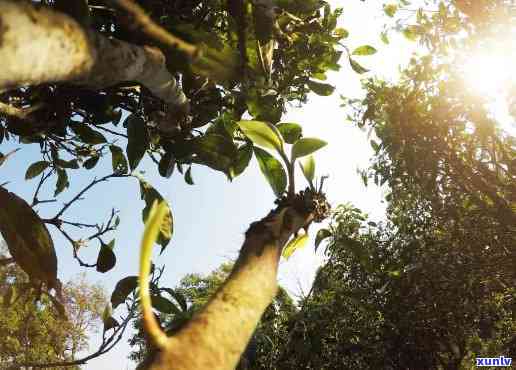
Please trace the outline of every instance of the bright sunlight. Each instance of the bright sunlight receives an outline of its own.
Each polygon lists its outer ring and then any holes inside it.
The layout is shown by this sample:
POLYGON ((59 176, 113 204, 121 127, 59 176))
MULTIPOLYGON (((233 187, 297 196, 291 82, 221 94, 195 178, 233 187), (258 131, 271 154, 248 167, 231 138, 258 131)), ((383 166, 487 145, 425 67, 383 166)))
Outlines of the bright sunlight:
POLYGON ((504 93, 512 84, 516 83, 516 55, 512 48, 506 48, 505 50, 495 51, 484 51, 475 53, 466 60, 464 67, 464 76, 466 84, 475 91, 480 94, 494 97, 504 93))

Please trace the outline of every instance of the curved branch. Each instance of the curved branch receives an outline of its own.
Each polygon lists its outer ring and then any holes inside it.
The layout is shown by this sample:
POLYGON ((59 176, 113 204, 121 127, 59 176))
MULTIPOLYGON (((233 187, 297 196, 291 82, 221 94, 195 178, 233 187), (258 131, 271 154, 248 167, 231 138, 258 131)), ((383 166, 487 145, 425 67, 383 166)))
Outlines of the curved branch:
POLYGON ((263 313, 277 292, 277 269, 282 250, 288 239, 300 229, 311 223, 315 216, 312 212, 294 206, 284 205, 279 207, 259 222, 253 223, 246 233, 246 238, 232 272, 223 285, 215 294, 204 308, 174 336, 168 338, 161 330, 154 317, 148 296, 148 280, 145 276, 150 266, 150 248, 142 248, 140 283, 140 291, 143 308, 145 329, 161 351, 154 363, 149 368, 153 370, 188 370, 213 368, 223 370, 234 369, 247 345, 263 313))

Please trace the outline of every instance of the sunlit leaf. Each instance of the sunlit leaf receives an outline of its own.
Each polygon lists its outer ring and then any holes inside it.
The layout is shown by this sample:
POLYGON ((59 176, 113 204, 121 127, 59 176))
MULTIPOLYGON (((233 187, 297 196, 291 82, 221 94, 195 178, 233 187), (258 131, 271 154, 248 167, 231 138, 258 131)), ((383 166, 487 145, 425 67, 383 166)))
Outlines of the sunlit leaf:
POLYGON ((280 132, 285 142, 289 144, 292 144, 302 137, 302 128, 299 124, 295 123, 281 123, 277 125, 278 132, 279 131, 280 132))
POLYGON ((388 38, 388 36, 387 32, 382 32, 380 35, 380 37, 381 41, 385 44, 389 44, 390 42, 388 38))
POLYGON ((386 15, 390 17, 394 17, 394 16, 398 9, 397 5, 393 4, 387 4, 383 6, 384 11, 386 15))
POLYGON ((303 248, 306 244, 308 240, 309 239, 308 234, 302 234, 292 239, 283 250, 282 255, 285 259, 286 259, 290 258, 295 251, 303 248))
POLYGON ((280 134, 277 128, 271 124, 261 121, 240 121, 236 123, 242 131, 253 143, 257 145, 265 148, 277 150, 279 152, 283 151, 283 142, 280 134))
POLYGON ((354 55, 363 56, 372 55, 376 53, 377 51, 375 48, 369 45, 365 45, 355 48, 352 53, 354 55))
POLYGON ((334 91, 335 87, 329 84, 322 83, 310 80, 307 83, 308 87, 315 93, 318 95, 323 96, 327 96, 331 95, 334 91))
POLYGON ((315 138, 302 138, 295 142, 292 148, 291 155, 292 160, 311 154, 316 151, 327 145, 325 141, 315 138))
POLYGON ((402 32, 405 37, 406 38, 411 41, 417 41, 417 40, 419 36, 419 30, 417 26, 409 26, 405 28, 404 28, 402 32))
POLYGON ((300 164, 301 169, 304 176, 307 180, 310 185, 313 186, 313 180, 315 176, 315 160, 313 156, 309 156, 306 160, 302 161, 300 164))
POLYGON ((369 70, 360 65, 360 64, 353 59, 351 58, 349 58, 350 65, 351 67, 356 73, 361 74, 368 72, 369 70))
POLYGON ((287 185, 287 177, 284 169, 282 165, 278 160, 261 148, 255 147, 254 150, 261 172, 263 173, 270 185, 275 195, 279 198, 284 192, 287 185))
POLYGON ((168 244, 173 234, 173 217, 170 208, 163 198, 159 192, 146 181, 142 178, 138 178, 140 182, 141 199, 145 201, 145 206, 142 212, 142 219, 145 224, 148 221, 149 213, 155 201, 159 203, 164 203, 168 209, 169 213, 165 216, 161 225, 159 234, 156 242, 162 246, 161 251, 162 253, 168 244))
POLYGON ((336 28, 333 33, 334 33, 335 36, 342 39, 343 38, 347 38, 349 36, 349 32, 346 29, 342 28, 336 28))

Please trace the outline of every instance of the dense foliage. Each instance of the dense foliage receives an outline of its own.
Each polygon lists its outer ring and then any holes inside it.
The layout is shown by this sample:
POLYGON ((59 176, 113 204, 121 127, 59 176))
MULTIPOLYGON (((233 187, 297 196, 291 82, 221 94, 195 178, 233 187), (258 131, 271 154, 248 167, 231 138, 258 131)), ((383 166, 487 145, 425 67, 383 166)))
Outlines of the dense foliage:
MULTIPOLYGON (((0 366, 13 362, 18 363, 38 363, 42 362, 53 363, 74 360, 80 352, 88 349, 88 341, 90 334, 96 332, 101 322, 101 315, 106 303, 105 293, 100 286, 87 283, 84 276, 79 276, 73 281, 66 283, 63 288, 63 302, 67 313, 68 321, 63 321, 48 296, 43 296, 39 302, 35 302, 35 298, 30 292, 30 284, 27 276, 15 263, 0 267, 0 331, 2 335, 0 342, 0 366)), ((75 366, 69 369, 79 369, 75 366)))

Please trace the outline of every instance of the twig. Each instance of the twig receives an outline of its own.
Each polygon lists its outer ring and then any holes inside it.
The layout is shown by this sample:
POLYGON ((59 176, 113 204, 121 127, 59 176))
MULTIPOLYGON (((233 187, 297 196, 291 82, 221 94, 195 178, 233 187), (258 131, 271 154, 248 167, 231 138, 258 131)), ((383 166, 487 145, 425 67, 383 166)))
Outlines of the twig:
POLYGON ((49 171, 47 174, 43 173, 41 177, 33 197, 33 201, 32 202, 31 207, 33 207, 41 203, 47 203, 57 201, 55 200, 48 200, 40 201, 38 198, 39 191, 40 191, 43 184, 50 176, 53 172, 54 171, 49 171))
POLYGON ((190 58, 195 59, 200 56, 200 49, 194 45, 186 42, 170 33, 152 20, 140 6, 131 0, 111 0, 115 5, 131 15, 136 26, 138 27, 146 34, 150 37, 166 45, 179 50, 187 54, 190 58))
POLYGON ((54 220, 58 220, 63 213, 75 202, 80 199, 80 197, 84 194, 94 186, 99 183, 115 177, 127 177, 127 175, 117 173, 113 173, 109 175, 107 175, 99 179, 95 179, 88 185, 82 190, 73 198, 68 202, 64 204, 63 208, 53 217, 54 220))
POLYGON ((120 133, 109 129, 101 126, 95 126, 96 129, 99 129, 112 134, 118 136, 126 138, 128 138, 129 137, 125 134, 120 133))

